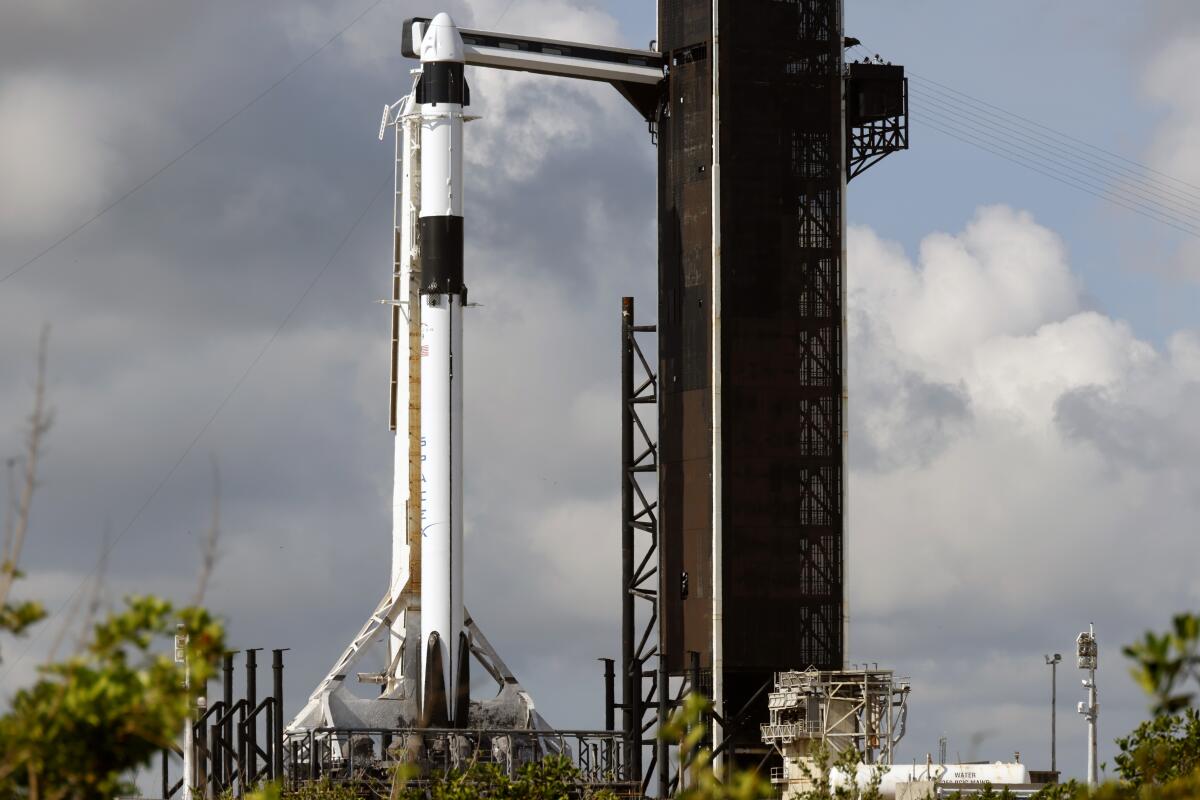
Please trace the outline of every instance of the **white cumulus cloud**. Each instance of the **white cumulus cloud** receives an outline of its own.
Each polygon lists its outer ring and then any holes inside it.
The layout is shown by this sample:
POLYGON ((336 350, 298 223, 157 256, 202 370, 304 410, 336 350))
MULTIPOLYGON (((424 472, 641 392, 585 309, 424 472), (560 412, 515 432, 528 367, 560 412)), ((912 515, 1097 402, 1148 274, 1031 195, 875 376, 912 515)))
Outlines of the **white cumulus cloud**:
MULTIPOLYGON (((1068 648, 1073 632, 1061 620, 1096 621, 1113 650, 1194 600, 1195 524, 1200 502, 1200 442, 1190 413, 1200 398, 1197 331, 1180 331, 1163 351, 1137 337, 1128 324, 1086 307, 1060 239, 1025 213, 987 206, 958 234, 934 233, 923 240, 916 260, 864 227, 850 231, 851 408, 850 547, 852 657, 884 658, 917 677, 918 731, 934 715, 956 726, 959 741, 993 725, 984 721, 1000 703, 1022 703, 1009 685, 955 679, 1026 651, 1033 681, 1041 650, 1068 648), (965 713, 948 716, 919 699, 927 692, 965 713), (964 730, 965 719, 979 720, 977 730, 964 730)), ((1142 700, 1126 681, 1108 694, 1112 731, 1129 729, 1142 709, 1142 700)), ((1000 751, 1028 746, 1027 726, 996 726, 1000 751)), ((1041 698, 1031 687, 1026 702, 1037 705, 1041 698)))

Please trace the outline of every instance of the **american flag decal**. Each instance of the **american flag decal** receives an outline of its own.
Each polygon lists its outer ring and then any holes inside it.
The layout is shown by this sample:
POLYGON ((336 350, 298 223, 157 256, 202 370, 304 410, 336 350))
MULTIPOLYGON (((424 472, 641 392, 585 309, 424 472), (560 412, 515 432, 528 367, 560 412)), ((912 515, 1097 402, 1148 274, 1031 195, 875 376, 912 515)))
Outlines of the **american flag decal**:
POLYGON ((422 344, 420 349, 420 353, 421 357, 427 357, 429 354, 429 345, 422 344))

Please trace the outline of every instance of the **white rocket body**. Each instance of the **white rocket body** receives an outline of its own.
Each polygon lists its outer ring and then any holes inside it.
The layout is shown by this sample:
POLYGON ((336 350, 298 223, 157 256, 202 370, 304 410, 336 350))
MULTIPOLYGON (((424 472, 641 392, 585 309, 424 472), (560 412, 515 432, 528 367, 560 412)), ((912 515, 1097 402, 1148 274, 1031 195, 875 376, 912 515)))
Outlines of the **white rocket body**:
MULTIPOLYGON (((431 21, 408 20, 403 36, 404 55, 422 60, 412 92, 396 105, 386 106, 380 129, 381 140, 390 124, 396 127, 395 257, 393 281, 392 424, 395 434, 391 579, 388 592, 286 729, 291 732, 360 725, 366 705, 381 702, 404 723, 418 727, 470 727, 468 655, 476 651, 499 688, 489 718, 512 720, 511 727, 550 728, 518 681, 472 622, 468 631, 464 601, 463 312, 468 306, 463 274, 463 130, 469 95, 464 75, 466 55, 463 40, 453 20, 443 12, 431 21), (383 631, 388 641, 388 665, 382 672, 358 673, 359 681, 383 686, 377 698, 357 698, 344 687, 353 667, 383 631)), ((333 753, 344 753, 344 744, 331 742, 333 753)))
MULTIPOLYGON (((421 658, 429 658, 435 633, 441 662, 443 684, 450 719, 461 713, 454 707, 461 634, 464 630, 463 563, 463 395, 464 373, 462 316, 466 299, 462 279, 463 143, 465 84, 463 80, 463 42, 452 20, 440 13, 429 25, 422 42, 420 229, 421 233, 420 359, 421 561, 421 658)), ((422 697, 429 700, 429 663, 421 669, 422 697)))
POLYGON ((429 295, 422 309, 421 364, 421 445, 422 494, 421 501, 422 548, 421 574, 422 590, 422 644, 427 647, 432 634, 438 634, 446 688, 454 686, 459 631, 464 630, 463 572, 462 407, 462 309, 460 296, 446 295, 429 295))

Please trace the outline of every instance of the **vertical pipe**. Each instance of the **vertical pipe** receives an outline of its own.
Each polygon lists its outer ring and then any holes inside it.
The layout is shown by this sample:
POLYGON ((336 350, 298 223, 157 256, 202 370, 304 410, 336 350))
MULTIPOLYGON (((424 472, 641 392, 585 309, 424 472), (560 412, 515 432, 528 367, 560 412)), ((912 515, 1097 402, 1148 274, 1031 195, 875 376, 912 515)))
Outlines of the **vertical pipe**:
MULTIPOLYGON (((718 747, 725 737, 719 718, 724 719, 723 590, 723 458, 722 425, 722 235, 721 198, 720 29, 720 0, 712 0, 712 107, 711 232, 712 290, 711 305, 712 364, 711 368, 712 433, 711 437, 712 479, 712 659, 713 685, 712 696, 714 715, 712 726, 714 746, 718 747)), ((725 755, 722 751, 713 757, 713 771, 718 780, 723 780, 725 755)))
MULTIPOLYGON (((840 171, 840 190, 838 203, 840 252, 839 257, 839 289, 840 323, 839 339, 841 380, 841 459, 839 481, 841 520, 841 548, 841 660, 843 669, 848 669, 849 635, 849 608, 846 588, 849 584, 848 508, 848 491, 846 478, 848 466, 848 374, 847 257, 846 222, 848 174, 846 169, 848 155, 847 151, 846 110, 847 106, 846 79, 841 79, 840 83, 839 114, 839 146, 841 150, 840 171)), ((838 64, 839 75, 844 71, 844 2, 839 0, 837 7, 837 24, 835 35, 839 55, 838 64)))
MULTIPOLYGON (((246 649, 245 673, 246 701, 248 713, 253 714, 257 708, 257 670, 256 655, 258 648, 246 649)), ((257 729, 258 721, 256 716, 250 719, 250 724, 246 726, 245 734, 249 734, 246 761, 243 767, 247 773, 244 783, 248 786, 253 784, 257 770, 257 729)))
MULTIPOLYGON (((701 660, 700 653, 696 651, 689 651, 689 692, 700 696, 704 696, 703 689, 701 683, 701 660)), ((688 775, 682 764, 679 775, 679 785, 682 790, 687 784, 688 775)), ((705 746, 712 747, 711 741, 704 744, 705 746)), ((703 718, 700 723, 703 724, 703 718)))
MULTIPOLYGON (((192 735, 194 750, 192 787, 197 790, 206 793, 209 771, 208 767, 209 761, 207 750, 207 743, 203 726, 193 723, 192 730, 192 735)), ((207 710, 207 700, 205 696, 197 697, 196 711, 196 719, 198 720, 203 717, 207 710)))
POLYGON ((272 662, 273 680, 274 729, 270 734, 274 741, 274 749, 275 761, 273 771, 273 778, 277 781, 282 780, 283 772, 283 657, 285 649, 274 649, 272 662))
POLYGON ((244 700, 240 702, 237 718, 237 771, 239 789, 238 796, 243 797, 249 792, 252 784, 247 768, 247 760, 248 756, 247 749, 246 724, 246 704, 244 700))
MULTIPOLYGON (((611 733, 615 731, 615 711, 616 707, 615 692, 615 660, 610 658, 600 658, 604 665, 604 713, 605 719, 604 730, 611 733)), ((614 743, 611 737, 606 737, 603 747, 604 770, 615 775, 614 762, 614 743)))
MULTIPOLYGON (((222 765, 221 726, 217 724, 212 724, 209 731, 209 749, 210 777, 208 785, 208 796, 214 800, 220 796, 223 790, 222 782, 223 778, 222 765)), ((223 713, 224 708, 218 714, 223 713)))
POLYGON ((232 773, 233 755, 231 749, 233 741, 233 718, 230 712, 233 705, 233 682, 234 666, 233 662, 234 652, 228 652, 223 655, 222 671, 223 675, 223 700, 224 706, 221 713, 226 717, 221 727, 221 736, 224 746, 219 756, 223 762, 222 775, 227 782, 232 773))
POLYGON ((603 658, 601 660, 604 664, 605 698, 604 702, 605 716, 605 731, 611 732, 615 730, 615 659, 603 658))
POLYGON ((627 758, 633 772, 631 779, 640 782, 642 778, 640 693, 641 689, 641 665, 637 663, 635 649, 635 597, 632 591, 635 567, 633 514, 634 496, 632 483, 634 466, 633 383, 633 343, 635 320, 635 305, 633 297, 623 297, 621 325, 621 536, 622 570, 621 575, 622 691, 627 758))
POLYGON ((1057 661, 1051 661, 1052 673, 1051 728, 1051 771, 1057 774, 1056 753, 1056 675, 1057 661))
POLYGON ((276 747, 274 722, 276 715, 274 702, 266 704, 265 711, 266 715, 264 728, 265 732, 265 746, 266 762, 265 766, 268 780, 273 781, 279 780, 280 776, 275 773, 275 757, 276 747))
MULTIPOLYGON (((657 728, 660 734, 667 721, 670 711, 668 698, 669 678, 667 664, 665 656, 660 654, 659 661, 657 684, 658 694, 658 706, 657 710, 658 722, 657 728)), ((669 749, 667 741, 660 735, 656 739, 657 753, 658 797, 663 800, 669 797, 670 793, 669 749)))
POLYGON ((161 753, 161 790, 163 800, 168 800, 170 792, 168 753, 168 749, 163 749, 161 753))

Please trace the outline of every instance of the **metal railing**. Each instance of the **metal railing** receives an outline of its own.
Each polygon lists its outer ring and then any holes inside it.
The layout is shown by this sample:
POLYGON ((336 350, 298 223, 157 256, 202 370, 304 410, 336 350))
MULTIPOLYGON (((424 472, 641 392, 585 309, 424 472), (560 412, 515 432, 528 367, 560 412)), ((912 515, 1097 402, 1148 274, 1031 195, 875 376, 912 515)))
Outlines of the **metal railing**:
POLYGON ((283 742, 285 782, 292 788, 317 780, 380 787, 389 785, 400 773, 406 782, 419 784, 465 770, 476 764, 494 764, 508 777, 515 777, 522 767, 553 755, 566 755, 578 771, 581 786, 633 787, 637 780, 630 767, 621 731, 557 731, 503 730, 322 728, 285 734, 283 742), (409 764, 409 769, 399 773, 397 769, 409 764))
POLYGON ((759 726, 763 740, 779 740, 785 743, 791 742, 798 738, 803 738, 808 736, 819 735, 822 731, 821 725, 815 721, 805 721, 801 722, 785 723, 778 724, 764 723, 759 726))

